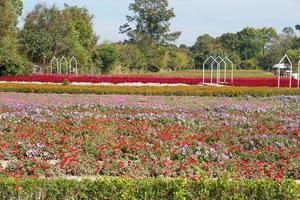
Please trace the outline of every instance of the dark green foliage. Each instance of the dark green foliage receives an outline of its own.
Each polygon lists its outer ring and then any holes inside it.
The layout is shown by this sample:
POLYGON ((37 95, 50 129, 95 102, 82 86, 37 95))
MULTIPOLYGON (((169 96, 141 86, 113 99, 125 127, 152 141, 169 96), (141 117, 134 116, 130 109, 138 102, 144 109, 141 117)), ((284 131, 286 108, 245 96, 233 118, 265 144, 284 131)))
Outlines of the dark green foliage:
POLYGON ((147 65, 147 61, 145 56, 143 52, 135 45, 131 44, 127 44, 123 45, 118 45, 117 47, 119 51, 119 64, 120 64, 123 71, 136 72, 141 72, 145 71, 147 65))
POLYGON ((117 49, 115 45, 105 44, 104 45, 100 45, 94 52, 92 57, 93 61, 101 72, 104 73, 109 73, 113 68, 118 58, 118 54, 117 49))
POLYGON ((70 83, 71 82, 67 79, 66 78, 63 82, 63 85, 69 85, 70 83))
POLYGON ((221 43, 214 38, 207 34, 206 34, 198 37, 196 42, 191 48, 191 50, 194 56, 195 64, 196 68, 202 68, 202 64, 208 56, 213 55, 224 55, 225 53, 225 49, 223 48, 221 43))
POLYGON ((246 60, 245 60, 241 62, 240 68, 243 69, 256 69, 257 67, 258 61, 254 58, 246 60))

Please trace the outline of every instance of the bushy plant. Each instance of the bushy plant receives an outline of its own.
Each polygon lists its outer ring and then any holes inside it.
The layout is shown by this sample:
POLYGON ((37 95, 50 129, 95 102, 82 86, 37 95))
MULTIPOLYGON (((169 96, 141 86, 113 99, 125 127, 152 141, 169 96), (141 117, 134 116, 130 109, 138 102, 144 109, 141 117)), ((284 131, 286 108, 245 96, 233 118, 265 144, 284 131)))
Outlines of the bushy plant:
POLYGON ((67 79, 66 78, 63 82, 63 85, 69 85, 70 83, 71 82, 67 79))
POLYGON ((151 179, 139 179, 111 178, 99 178, 93 181, 88 179, 82 181, 74 180, 55 179, 51 180, 24 180, 4 179, 0 180, 0 194, 2 198, 10 200, 15 199, 32 199, 39 198, 52 200, 61 199, 179 199, 221 199, 235 199, 256 200, 278 199, 295 200, 299 198, 299 187, 294 181, 287 181, 279 182, 263 180, 250 181, 248 180, 238 182, 226 180, 209 180, 193 181, 181 179, 165 179, 161 178, 151 179))

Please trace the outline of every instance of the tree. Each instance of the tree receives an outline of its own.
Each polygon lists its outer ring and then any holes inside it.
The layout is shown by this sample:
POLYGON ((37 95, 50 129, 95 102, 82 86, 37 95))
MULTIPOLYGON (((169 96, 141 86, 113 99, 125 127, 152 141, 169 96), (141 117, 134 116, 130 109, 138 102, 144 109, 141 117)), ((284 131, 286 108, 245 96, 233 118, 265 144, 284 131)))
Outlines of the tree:
POLYGON ((122 71, 137 72, 143 71, 145 70, 147 65, 147 61, 143 53, 142 52, 136 45, 132 44, 124 44, 126 45, 120 44, 122 45, 118 45, 119 55, 119 61, 122 67, 122 71))
POLYGON ((240 56, 242 59, 243 60, 247 60, 251 58, 259 56, 260 53, 262 49, 262 46, 264 46, 264 43, 259 36, 259 32, 256 29, 247 27, 248 28, 245 28, 241 31, 237 33, 237 35, 239 39, 239 50, 240 56))
POLYGON ((287 54, 291 60, 294 66, 297 66, 299 61, 300 55, 300 47, 299 49, 295 49, 291 50, 293 49, 287 51, 287 54))
POLYGON ((12 0, 13 9, 17 16, 20 16, 22 14, 23 6, 23 1, 21 0, 12 0))
POLYGON ((191 68, 189 67, 193 67, 193 60, 188 51, 184 49, 172 48, 170 48, 168 52, 168 61, 167 66, 168 70, 177 70, 175 71, 191 68))
POLYGON ((64 9, 61 10, 54 6, 48 7, 44 4, 37 4, 32 12, 31 12, 26 16, 24 27, 21 33, 22 43, 25 52, 32 61, 39 64, 48 65, 53 56, 60 57, 64 56, 69 58, 75 56, 83 71, 87 71, 88 66, 91 65, 91 60, 92 53, 97 43, 98 38, 94 32, 92 22, 93 16, 88 13, 87 9, 75 6, 73 7, 66 5, 64 9))
POLYGON ((207 34, 206 34, 198 37, 196 43, 191 47, 191 51, 192 51, 194 57, 196 69, 202 67, 202 64, 208 56, 213 55, 218 55, 225 54, 225 50, 223 48, 221 43, 219 42, 214 38, 207 34))
POLYGON ((115 63, 117 62, 118 56, 117 47, 116 49, 115 45, 109 44, 104 44, 98 46, 93 53, 92 58, 98 69, 100 69, 101 72, 106 74, 111 72, 113 68, 115 63))
POLYGON ((300 24, 297 24, 295 27, 296 30, 300 30, 300 24))
POLYGON ((262 42, 263 46, 262 44, 263 55, 265 55, 265 49, 267 49, 268 50, 272 44, 272 42, 278 38, 276 31, 274 28, 261 28, 263 29, 258 29, 259 38, 262 42))
POLYGON ((19 15, 22 11, 22 2, 17 0, 12 1, 10 0, 1 0, 0 3, 0 61, 0 75, 14 75, 24 73, 26 69, 25 66, 25 59, 21 56, 19 52, 19 48, 17 38, 17 19, 19 15))
POLYGON ((230 52, 233 52, 238 50, 240 44, 239 43, 239 39, 237 35, 238 34, 230 33, 226 33, 221 36, 222 37, 217 38, 217 40, 221 43, 224 48, 230 52))
POLYGON ((282 32, 288 36, 289 37, 294 37, 295 35, 294 29, 291 27, 285 27, 282 32))
POLYGON ((170 20, 175 17, 173 9, 168 9, 169 5, 168 0, 136 0, 131 5, 130 3, 129 10, 134 12, 136 14, 133 16, 127 16, 127 23, 120 27, 120 32, 127 34, 131 42, 135 42, 146 39, 146 40, 150 39, 151 43, 167 45, 167 43, 175 41, 182 34, 179 32, 170 32, 170 20))
POLYGON ((240 55, 235 52, 234 52, 229 56, 231 61, 238 67, 236 68, 240 68, 241 60, 240 56, 238 56, 240 55))

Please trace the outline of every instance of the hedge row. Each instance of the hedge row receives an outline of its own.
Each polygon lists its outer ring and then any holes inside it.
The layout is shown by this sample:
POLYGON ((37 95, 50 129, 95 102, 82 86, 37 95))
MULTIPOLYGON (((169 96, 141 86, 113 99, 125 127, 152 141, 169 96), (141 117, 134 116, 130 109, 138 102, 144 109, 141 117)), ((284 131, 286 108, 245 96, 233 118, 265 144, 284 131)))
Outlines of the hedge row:
POLYGON ((168 96, 172 95, 177 96, 227 96, 232 97, 249 95, 250 96, 264 96, 287 95, 300 95, 300 89, 280 88, 276 88, 260 87, 256 88, 242 87, 215 87, 193 86, 167 86, 163 87, 145 86, 140 87, 136 86, 88 86, 62 85, 46 84, 42 85, 32 84, 12 84, 8 83, 6 84, 0 84, 0 92, 11 92, 34 93, 55 93, 62 94, 60 93, 79 94, 113 94, 136 95, 157 95, 168 96))
POLYGON ((40 180, 24 180, 4 179, 0 180, 0 198, 9 200, 14 199, 45 199, 49 200, 70 199, 219 199, 249 199, 253 200, 257 199, 261 200, 288 199, 294 200, 299 199, 299 186, 293 181, 287 181, 279 182, 267 180, 257 180, 229 181, 224 179, 216 180, 209 180, 205 179, 200 181, 192 181, 181 179, 162 179, 164 178, 140 179, 110 178, 103 178, 95 180, 85 180, 79 181, 62 179, 40 180))

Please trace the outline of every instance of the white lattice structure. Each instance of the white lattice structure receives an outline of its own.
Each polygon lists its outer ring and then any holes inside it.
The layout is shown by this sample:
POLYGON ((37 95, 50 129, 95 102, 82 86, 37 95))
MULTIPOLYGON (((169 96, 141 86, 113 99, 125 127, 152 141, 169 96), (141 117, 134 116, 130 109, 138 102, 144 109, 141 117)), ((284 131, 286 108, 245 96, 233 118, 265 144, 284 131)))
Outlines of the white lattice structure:
POLYGON ((218 84, 223 83, 227 83, 227 64, 229 63, 231 66, 231 83, 233 83, 234 77, 234 65, 232 61, 227 57, 221 58, 223 57, 219 56, 216 58, 212 56, 209 56, 203 63, 203 83, 205 83, 205 67, 208 62, 211 61, 210 63, 211 77, 211 83, 213 83, 214 66, 215 64, 217 65, 216 70, 217 70, 216 75, 217 73, 216 82, 218 84), (222 63, 224 66, 224 80, 222 83, 221 78, 221 69, 222 63))
POLYGON ((297 80, 298 78, 297 86, 299 89, 300 85, 300 61, 299 59, 298 66, 298 71, 297 80))
POLYGON ((205 83, 205 67, 206 63, 210 61, 211 59, 212 61, 210 66, 211 68, 211 83, 213 83, 213 68, 214 64, 217 64, 218 66, 218 63, 214 57, 213 56, 209 56, 203 63, 203 83, 205 83))
POLYGON ((284 61, 286 59, 288 61, 290 70, 289 77, 290 77, 289 86, 291 89, 292 85, 292 77, 293 69, 293 65, 291 61, 287 55, 284 55, 284 56, 280 61, 278 64, 279 68, 278 66, 278 88, 280 87, 281 77, 281 67, 279 67, 283 64, 285 64, 284 61))
MULTIPOLYGON (((59 67, 59 61, 55 56, 51 59, 50 64, 50 74, 54 73, 53 72, 54 63, 55 65, 56 63, 55 67, 56 65, 55 69, 56 67, 56 73, 58 73, 59 67)), ((48 70, 48 66, 47 69, 47 73, 49 73, 48 70)))
MULTIPOLYGON (((231 83, 235 82, 234 81, 234 65, 232 61, 227 57, 225 57, 224 60, 230 63, 231 67, 231 83)), ((226 77, 226 72, 225 75, 226 77)))
POLYGON ((224 66, 224 82, 222 83, 226 83, 226 71, 227 65, 226 61, 221 57, 219 56, 215 59, 218 61, 218 65, 217 80, 217 84, 221 83, 221 65, 223 62, 224 66))
POLYGON ((65 71, 64 71, 66 75, 68 72, 68 60, 63 56, 60 60, 60 61, 59 65, 60 63, 59 67, 60 65, 59 72, 57 73, 62 74, 63 70, 62 72, 63 62, 65 65, 65 71))
POLYGON ((75 57, 74 56, 70 59, 69 63, 69 67, 70 73, 74 73, 74 71, 76 75, 78 75, 78 63, 75 57), (73 61, 75 65, 75 70, 74 70, 74 66, 72 66, 72 65, 73 61))

